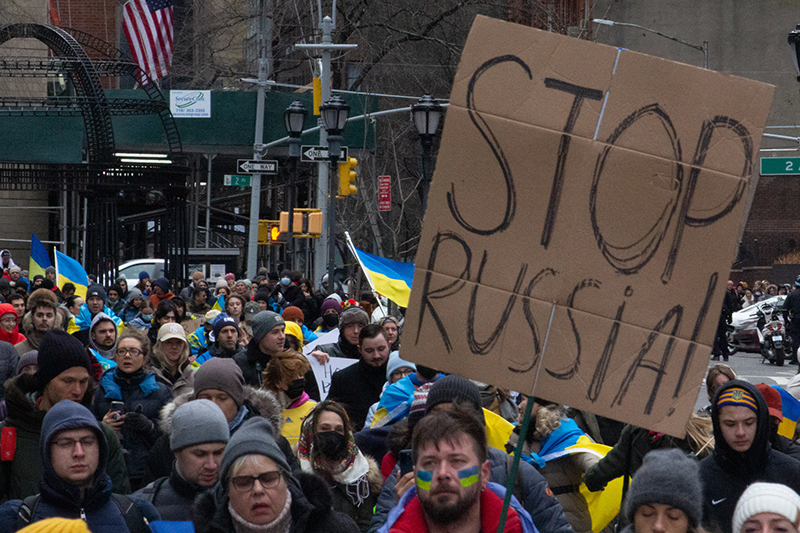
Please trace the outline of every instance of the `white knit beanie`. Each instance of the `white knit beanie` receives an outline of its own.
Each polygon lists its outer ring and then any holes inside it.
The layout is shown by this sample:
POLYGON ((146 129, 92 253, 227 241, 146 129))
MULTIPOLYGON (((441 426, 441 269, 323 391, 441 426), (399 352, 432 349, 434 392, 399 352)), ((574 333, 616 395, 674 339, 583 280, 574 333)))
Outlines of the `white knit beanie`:
POLYGON ((757 482, 750 485, 743 493, 737 503, 733 517, 733 533, 740 533, 745 522, 756 514, 763 513, 775 513, 784 517, 797 528, 800 523, 800 496, 790 488, 781 484, 757 482))

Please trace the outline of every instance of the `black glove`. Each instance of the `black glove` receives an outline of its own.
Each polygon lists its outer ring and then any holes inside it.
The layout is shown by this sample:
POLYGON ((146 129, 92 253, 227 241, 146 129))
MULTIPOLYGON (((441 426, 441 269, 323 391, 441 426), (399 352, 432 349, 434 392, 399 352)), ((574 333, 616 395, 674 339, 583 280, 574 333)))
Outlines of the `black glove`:
POLYGON ((125 416, 124 426, 131 431, 148 434, 153 431, 154 425, 151 420, 142 413, 142 407, 140 404, 134 412, 128 412, 125 416))

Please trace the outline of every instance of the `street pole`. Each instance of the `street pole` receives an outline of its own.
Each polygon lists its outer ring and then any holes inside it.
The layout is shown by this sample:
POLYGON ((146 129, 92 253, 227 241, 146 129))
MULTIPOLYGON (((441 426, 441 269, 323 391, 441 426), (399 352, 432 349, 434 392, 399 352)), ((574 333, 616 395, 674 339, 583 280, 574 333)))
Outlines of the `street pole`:
POLYGON ((422 215, 424 216, 426 212, 429 191, 432 179, 430 171, 430 166, 431 150, 433 141, 432 136, 424 135, 426 136, 421 136, 421 142, 423 151, 422 162, 423 182, 422 215))
MULTIPOLYGON (((267 46, 271 46, 271 39, 266 36, 266 27, 265 5, 269 2, 265 0, 262 6, 259 28, 260 51, 258 79, 256 121, 254 141, 254 159, 258 161, 262 160, 263 152, 264 106, 267 83, 268 69, 267 46)), ((258 231, 260 212, 261 174, 252 174, 251 179, 251 193, 247 264, 247 278, 254 279, 257 273, 258 231)))
POLYGON ((299 137, 290 140, 289 147, 289 162, 290 166, 289 187, 287 196, 288 210, 288 231, 286 249, 286 268, 293 270, 294 264, 294 241, 293 237, 294 227, 293 223, 294 219, 293 215, 295 187, 297 171, 297 162, 300 157, 301 147, 301 141, 299 137))
MULTIPOLYGON (((354 44, 332 44, 332 37, 333 22, 329 15, 321 19, 322 39, 321 44, 298 44, 293 47, 296 49, 321 51, 322 59, 318 66, 319 70, 321 89, 321 102, 327 102, 331 97, 331 52, 335 50, 341 51, 354 49, 358 46, 354 44)), ((318 162, 318 176, 316 206, 327 205, 330 196, 335 195, 337 191, 336 183, 329 187, 331 173, 336 178, 336 167, 330 174, 328 168, 328 162, 318 162)), ((323 233, 317 241, 315 248, 314 265, 313 277, 326 270, 326 248, 330 249, 331 243, 327 243, 328 237, 323 233)), ((330 146, 327 133, 319 117, 319 131, 320 147, 330 146)), ((327 216, 327 224, 331 225, 331 217, 327 216)), ((333 288, 331 275, 328 277, 331 281, 329 287, 333 288)), ((328 233, 330 236, 330 226, 328 233)))
POLYGON ((336 135, 332 135, 328 137, 329 149, 329 154, 331 169, 329 173, 330 177, 328 183, 329 196, 328 201, 328 215, 327 219, 328 231, 328 263, 327 268, 329 293, 333 294, 335 287, 335 243, 336 205, 336 195, 338 191, 337 175, 338 163, 341 148, 342 136, 336 135))

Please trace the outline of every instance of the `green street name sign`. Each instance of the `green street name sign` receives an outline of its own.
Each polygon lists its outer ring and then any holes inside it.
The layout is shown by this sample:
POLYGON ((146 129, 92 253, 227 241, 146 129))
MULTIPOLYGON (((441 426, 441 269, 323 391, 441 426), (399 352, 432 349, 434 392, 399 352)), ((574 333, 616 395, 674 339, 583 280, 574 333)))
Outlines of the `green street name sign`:
POLYGON ((224 185, 228 186, 251 187, 251 176, 247 175, 224 175, 224 185))
POLYGON ((800 175, 800 157, 765 157, 760 159, 760 175, 800 175))

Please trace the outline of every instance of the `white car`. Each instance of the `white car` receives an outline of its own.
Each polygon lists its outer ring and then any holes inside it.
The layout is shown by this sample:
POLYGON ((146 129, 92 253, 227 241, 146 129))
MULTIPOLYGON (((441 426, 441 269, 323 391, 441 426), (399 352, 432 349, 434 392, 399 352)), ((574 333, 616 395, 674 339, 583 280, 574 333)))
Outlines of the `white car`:
MULTIPOLYGON (((142 271, 147 271, 151 279, 155 279, 164 276, 164 259, 148 258, 131 260, 121 264, 118 269, 118 273, 117 278, 123 277, 127 280, 129 287, 135 286, 139 280, 139 273, 142 271)), ((116 278, 113 278, 112 273, 108 272, 107 277, 112 283, 116 278)))

